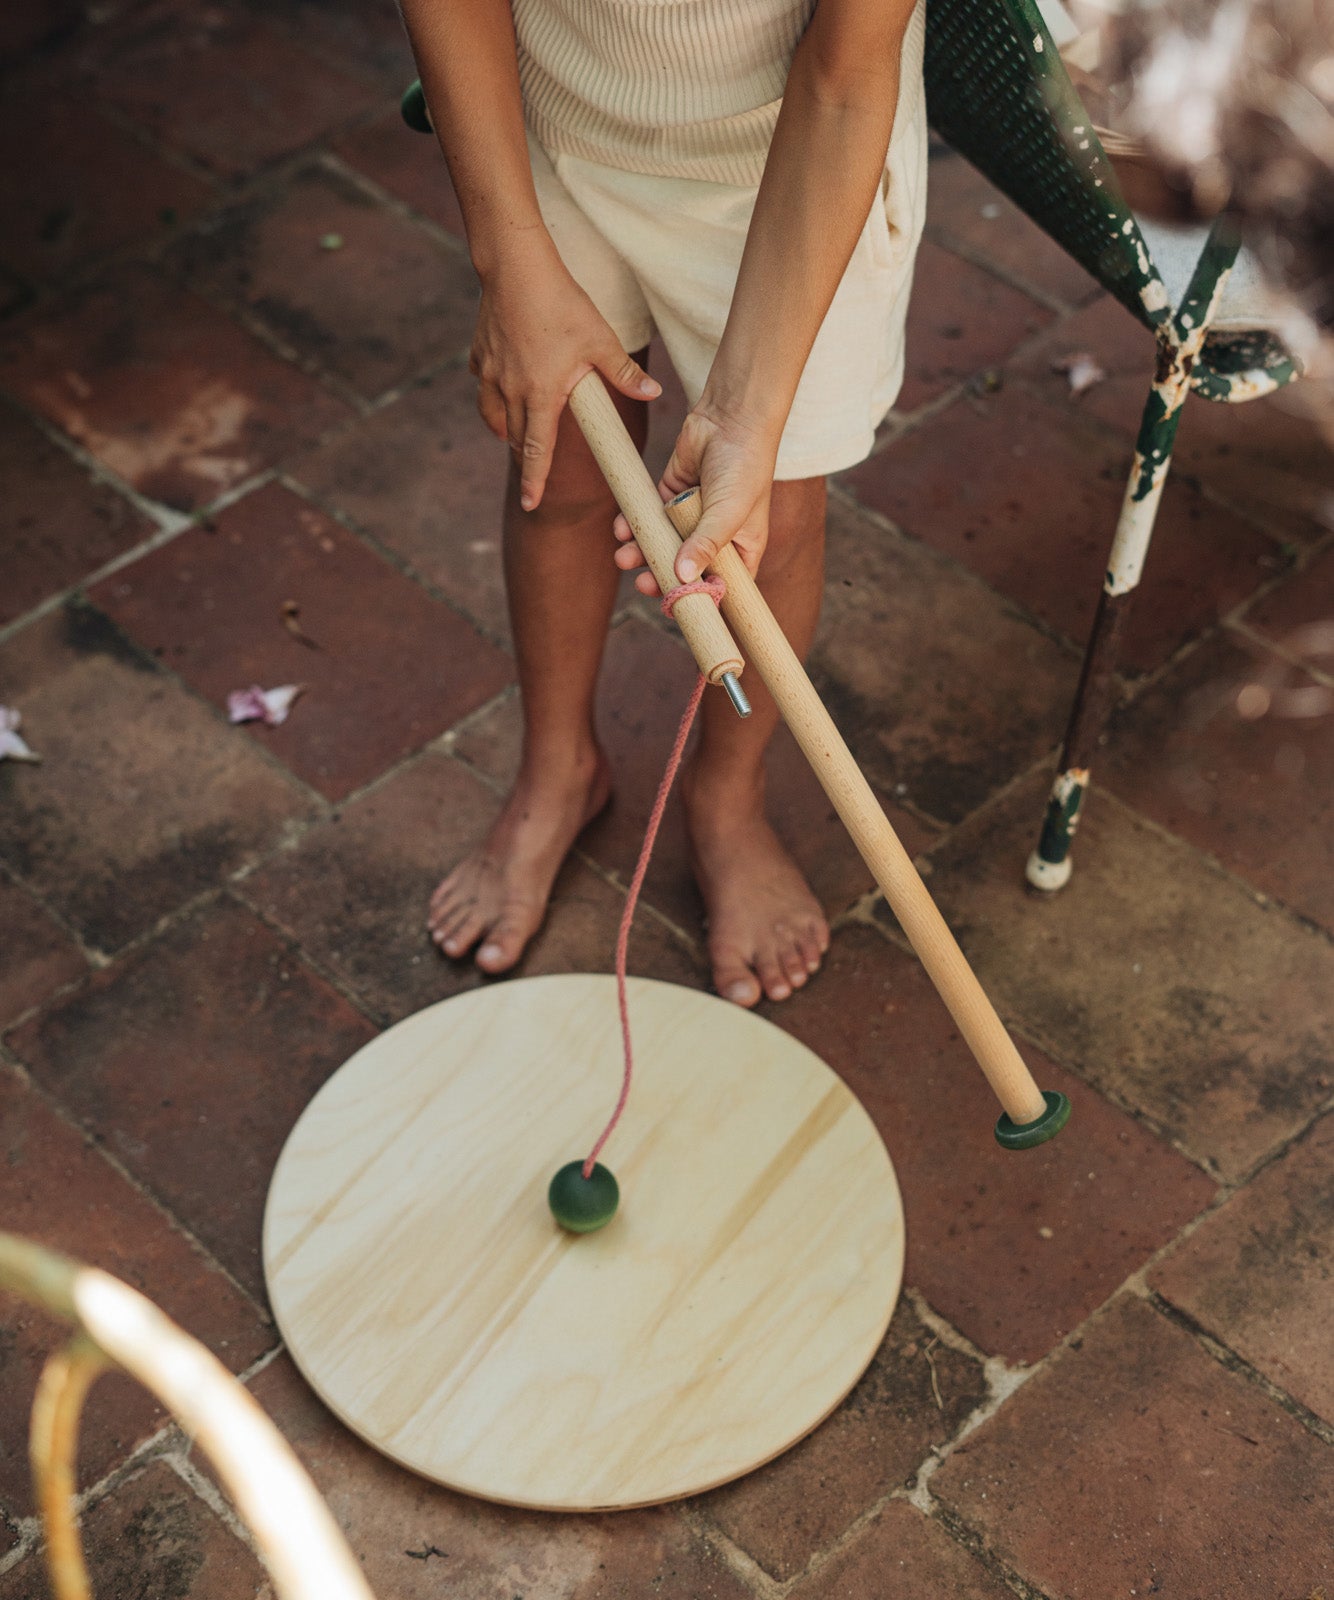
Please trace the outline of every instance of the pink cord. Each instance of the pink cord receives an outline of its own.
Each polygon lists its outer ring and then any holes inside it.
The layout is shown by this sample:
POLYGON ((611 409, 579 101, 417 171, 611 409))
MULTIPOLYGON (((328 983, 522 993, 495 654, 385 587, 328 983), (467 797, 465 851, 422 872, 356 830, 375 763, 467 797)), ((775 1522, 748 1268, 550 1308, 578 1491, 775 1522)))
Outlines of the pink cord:
MULTIPOLYGON (((626 981, 628 944, 635 908, 648 868, 662 818, 707 681, 702 673, 698 678, 681 720, 650 815, 635 871, 626 899, 619 929, 616 952, 617 993, 623 1040, 624 1060, 623 1080, 618 1101, 609 1121, 583 1165, 582 1176, 586 1181, 590 1176, 597 1158, 619 1121, 628 1099, 633 1071, 633 1056, 626 981)), ((664 596, 661 609, 669 618, 677 601, 692 593, 708 593, 719 606, 727 593, 722 579, 710 575, 704 579, 677 587, 664 596)))

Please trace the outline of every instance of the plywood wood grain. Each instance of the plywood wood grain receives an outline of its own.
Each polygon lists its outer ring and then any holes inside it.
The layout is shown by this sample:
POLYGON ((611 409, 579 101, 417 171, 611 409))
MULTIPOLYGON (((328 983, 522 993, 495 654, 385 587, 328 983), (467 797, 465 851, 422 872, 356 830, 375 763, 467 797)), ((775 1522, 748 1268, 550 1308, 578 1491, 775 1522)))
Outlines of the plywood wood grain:
POLYGON ((629 980, 637 1075, 625 1116, 602 1156, 622 1186, 619 1214, 597 1234, 566 1235, 546 1207, 546 1185, 559 1165, 586 1154, 614 1103, 622 1065, 613 978, 593 975, 534 978, 490 986, 418 1012, 363 1048, 322 1088, 296 1126, 274 1172, 263 1241, 270 1294, 282 1334, 311 1385, 348 1425, 393 1459, 430 1478, 484 1498, 546 1509, 591 1510, 661 1502, 725 1482, 772 1458, 821 1422, 854 1384, 878 1347, 897 1298, 903 1259, 902 1204, 880 1136, 851 1092, 810 1051, 767 1022, 711 996, 645 979, 629 980))

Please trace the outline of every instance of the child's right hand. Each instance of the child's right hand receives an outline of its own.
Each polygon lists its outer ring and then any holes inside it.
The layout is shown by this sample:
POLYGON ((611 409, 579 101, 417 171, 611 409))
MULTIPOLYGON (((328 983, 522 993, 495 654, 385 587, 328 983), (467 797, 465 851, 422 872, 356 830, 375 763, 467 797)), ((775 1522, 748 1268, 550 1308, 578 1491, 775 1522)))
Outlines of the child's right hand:
POLYGON ((483 279, 481 303, 469 363, 479 382, 478 409, 491 431, 509 443, 520 472, 520 502, 526 511, 539 506, 551 465, 560 415, 574 386, 589 370, 597 370, 612 387, 632 399, 647 401, 660 394, 660 387, 625 350, 613 331, 566 269, 544 229, 531 229, 483 279))

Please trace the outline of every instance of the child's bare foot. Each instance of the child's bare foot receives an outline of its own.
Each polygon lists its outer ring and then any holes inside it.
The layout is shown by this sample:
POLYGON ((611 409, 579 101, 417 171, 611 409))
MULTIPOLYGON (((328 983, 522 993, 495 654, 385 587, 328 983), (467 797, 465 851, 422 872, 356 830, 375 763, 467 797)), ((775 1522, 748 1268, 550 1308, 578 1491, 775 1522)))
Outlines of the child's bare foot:
POLYGON ((513 967, 544 918, 554 879, 580 830, 608 803, 611 785, 607 764, 600 750, 559 774, 548 765, 522 771, 487 839, 439 883, 430 902, 428 925, 433 940, 450 958, 460 958, 480 942, 475 963, 488 974, 499 974, 513 967))
POLYGON ((745 1007, 755 1006, 763 995, 774 1001, 785 999, 817 971, 830 940, 825 914, 792 858, 764 817, 762 789, 740 804, 736 788, 707 783, 697 772, 683 775, 682 789, 695 873, 705 902, 708 921, 708 947, 718 994, 745 1007))

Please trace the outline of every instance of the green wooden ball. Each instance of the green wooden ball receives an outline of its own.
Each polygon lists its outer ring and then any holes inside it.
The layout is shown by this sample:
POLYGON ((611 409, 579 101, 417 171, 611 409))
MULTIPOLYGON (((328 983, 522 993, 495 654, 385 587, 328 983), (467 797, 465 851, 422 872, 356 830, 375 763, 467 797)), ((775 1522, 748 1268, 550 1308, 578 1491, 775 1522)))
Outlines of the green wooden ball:
POLYGON ((548 1192, 549 1207, 560 1226, 571 1232, 586 1233, 600 1229, 613 1218, 619 1204, 619 1187, 613 1174, 599 1163, 595 1164, 587 1181, 582 1176, 583 1160, 576 1160, 560 1168, 551 1180, 548 1192))

